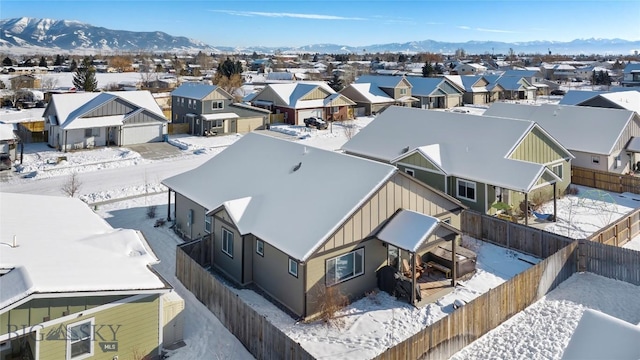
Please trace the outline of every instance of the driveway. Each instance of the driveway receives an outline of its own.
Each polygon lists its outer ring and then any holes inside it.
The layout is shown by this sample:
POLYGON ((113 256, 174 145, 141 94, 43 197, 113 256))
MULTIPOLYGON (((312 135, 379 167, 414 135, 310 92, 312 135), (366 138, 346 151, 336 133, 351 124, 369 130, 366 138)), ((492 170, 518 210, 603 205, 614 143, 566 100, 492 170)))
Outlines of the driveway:
POLYGON ((164 142, 157 142, 153 143, 138 144, 127 146, 129 149, 140 154, 144 159, 156 160, 161 159, 182 155, 181 150, 178 148, 168 143, 164 142))

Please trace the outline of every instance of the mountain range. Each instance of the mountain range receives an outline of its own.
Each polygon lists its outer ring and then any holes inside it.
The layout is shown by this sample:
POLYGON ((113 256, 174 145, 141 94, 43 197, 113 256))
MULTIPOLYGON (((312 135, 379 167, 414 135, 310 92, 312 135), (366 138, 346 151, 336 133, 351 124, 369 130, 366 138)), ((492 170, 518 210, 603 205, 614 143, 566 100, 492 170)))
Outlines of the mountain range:
POLYGON ((535 41, 510 43, 491 41, 446 42, 429 40, 400 43, 374 44, 362 46, 356 46, 333 44, 313 44, 300 47, 281 47, 277 48, 260 46, 239 48, 224 46, 213 46, 197 40, 168 34, 160 31, 150 32, 138 32, 108 29, 76 21, 28 18, 0 19, 0 52, 15 54, 56 54, 61 53, 104 54, 124 52, 185 53, 196 53, 200 51, 208 53, 256 53, 270 54, 280 51, 284 53, 325 53, 334 54, 357 53, 405 53, 410 54, 424 52, 451 54, 462 48, 467 54, 508 54, 511 48, 517 53, 547 53, 571 55, 586 54, 617 54, 628 55, 640 51, 640 41, 631 41, 620 39, 578 39, 568 42, 546 41, 535 41))

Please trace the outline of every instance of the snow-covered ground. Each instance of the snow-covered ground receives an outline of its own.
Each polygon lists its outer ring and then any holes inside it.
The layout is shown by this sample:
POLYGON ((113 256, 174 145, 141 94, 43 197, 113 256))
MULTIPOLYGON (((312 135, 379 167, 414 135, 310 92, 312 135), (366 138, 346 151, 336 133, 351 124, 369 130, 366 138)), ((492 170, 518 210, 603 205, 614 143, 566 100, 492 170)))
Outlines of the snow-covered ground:
POLYGON ((490 359, 560 359, 584 311, 591 308, 635 325, 640 322, 640 287, 628 283, 610 279, 590 273, 577 273, 561 284, 546 296, 480 338, 454 355, 451 360, 490 359))
MULTIPOLYGON (((153 227, 153 221, 145 216, 147 206, 156 205, 158 217, 166 215, 166 194, 160 180, 199 166, 241 137, 236 135, 205 138, 180 135, 170 137, 170 142, 181 149, 179 156, 161 160, 149 160, 128 149, 108 148, 62 153, 56 151, 42 144, 26 144, 24 162, 8 181, 0 183, 0 191, 54 195, 62 195, 61 187, 74 172, 81 183, 79 196, 90 204, 100 203, 95 209, 114 227, 141 229, 162 261, 156 268, 173 285, 186 302, 185 341, 188 345, 173 352, 170 358, 181 359, 226 358, 251 358, 250 354, 175 278, 175 247, 179 240, 169 229, 153 227), (67 160, 58 161, 62 155, 67 160)), ((471 279, 463 283, 453 293, 419 310, 384 293, 378 293, 355 302, 342 311, 342 325, 338 327, 319 323, 299 324, 256 293, 248 290, 238 290, 238 294, 316 356, 322 358, 370 358, 451 312, 453 300, 459 299, 468 301, 531 266, 518 258, 536 260, 508 250, 466 238, 465 242, 478 252, 478 273, 471 279)), ((589 227, 596 218, 613 220, 636 207, 612 196, 611 209, 605 204, 595 205, 584 199, 566 207, 571 210, 572 231, 594 231, 589 227), (603 215, 610 209, 613 215, 603 215)), ((330 150, 337 150, 358 130, 370 122, 372 117, 355 119, 349 129, 338 123, 328 130, 310 130, 298 127, 289 127, 301 131, 295 141, 330 150)), ((587 187, 580 194, 590 194, 587 187)), ((568 229, 558 228, 566 233, 568 229)))

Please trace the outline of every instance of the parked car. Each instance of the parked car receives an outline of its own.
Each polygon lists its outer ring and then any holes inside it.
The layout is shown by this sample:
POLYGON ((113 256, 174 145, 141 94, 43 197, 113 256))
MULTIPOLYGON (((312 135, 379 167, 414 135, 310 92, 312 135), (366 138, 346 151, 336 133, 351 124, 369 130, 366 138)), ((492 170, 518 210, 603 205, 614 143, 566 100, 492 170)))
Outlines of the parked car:
POLYGON ((552 90, 550 93, 550 95, 564 95, 567 93, 563 90, 557 89, 556 90, 552 90))
POLYGON ((5 170, 11 170, 12 164, 12 162, 9 154, 5 153, 0 153, 0 171, 5 170))
POLYGON ((318 129, 327 129, 327 123, 323 120, 319 118, 315 117, 308 117, 310 118, 305 118, 304 121, 306 127, 314 127, 318 129))

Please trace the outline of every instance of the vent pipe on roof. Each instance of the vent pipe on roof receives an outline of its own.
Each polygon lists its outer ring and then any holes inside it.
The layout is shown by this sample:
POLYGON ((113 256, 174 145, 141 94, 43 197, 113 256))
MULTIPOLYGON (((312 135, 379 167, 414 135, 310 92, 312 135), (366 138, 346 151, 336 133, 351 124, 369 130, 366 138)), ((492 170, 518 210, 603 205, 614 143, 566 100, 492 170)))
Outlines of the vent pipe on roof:
POLYGON ((13 239, 12 246, 14 248, 18 246, 17 243, 17 236, 15 235, 13 235, 13 239))

